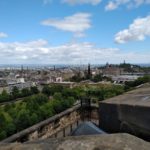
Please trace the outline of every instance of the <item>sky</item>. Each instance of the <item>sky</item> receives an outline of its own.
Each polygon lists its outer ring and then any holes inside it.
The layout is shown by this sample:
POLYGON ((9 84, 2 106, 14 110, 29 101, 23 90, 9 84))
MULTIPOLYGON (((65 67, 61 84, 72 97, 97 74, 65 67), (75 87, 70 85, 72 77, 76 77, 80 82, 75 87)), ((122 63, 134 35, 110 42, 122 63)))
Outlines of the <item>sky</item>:
POLYGON ((150 0, 0 0, 0 64, 85 64, 89 63, 94 64, 104 64, 107 62, 116 64, 124 61, 131 63, 150 63, 150 0))

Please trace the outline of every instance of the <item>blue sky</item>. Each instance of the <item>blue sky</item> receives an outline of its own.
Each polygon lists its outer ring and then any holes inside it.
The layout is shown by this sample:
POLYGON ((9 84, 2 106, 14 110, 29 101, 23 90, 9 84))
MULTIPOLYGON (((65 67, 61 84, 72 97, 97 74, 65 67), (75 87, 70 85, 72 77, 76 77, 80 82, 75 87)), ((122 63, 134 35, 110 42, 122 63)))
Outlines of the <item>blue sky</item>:
POLYGON ((21 63, 30 64, 66 64, 93 63, 102 64, 107 62, 114 63, 119 63, 125 61, 133 63, 150 63, 150 0, 0 0, 0 64, 23 64, 21 63))

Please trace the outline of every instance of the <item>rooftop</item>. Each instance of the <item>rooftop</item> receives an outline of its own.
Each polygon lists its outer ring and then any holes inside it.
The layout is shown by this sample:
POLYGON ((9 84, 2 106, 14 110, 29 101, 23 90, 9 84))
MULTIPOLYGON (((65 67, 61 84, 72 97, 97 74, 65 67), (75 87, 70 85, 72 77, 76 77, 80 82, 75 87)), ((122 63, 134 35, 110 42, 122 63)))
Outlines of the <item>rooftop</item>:
POLYGON ((134 90, 128 92, 122 95, 120 95, 116 97, 111 98, 100 103, 115 104, 121 104, 130 105, 141 106, 145 106, 150 107, 150 84, 146 84, 148 85, 145 85, 141 87, 134 90))

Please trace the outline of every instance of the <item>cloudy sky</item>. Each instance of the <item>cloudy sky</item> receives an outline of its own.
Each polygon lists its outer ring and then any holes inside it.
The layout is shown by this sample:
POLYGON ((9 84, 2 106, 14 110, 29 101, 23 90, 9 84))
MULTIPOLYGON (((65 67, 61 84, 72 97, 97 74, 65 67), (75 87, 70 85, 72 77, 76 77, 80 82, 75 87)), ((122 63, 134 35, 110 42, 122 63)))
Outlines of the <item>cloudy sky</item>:
POLYGON ((103 64, 107 62, 114 63, 119 63, 124 61, 134 63, 150 63, 150 0, 0 0, 0 64, 84 64, 88 63, 99 64, 103 64))

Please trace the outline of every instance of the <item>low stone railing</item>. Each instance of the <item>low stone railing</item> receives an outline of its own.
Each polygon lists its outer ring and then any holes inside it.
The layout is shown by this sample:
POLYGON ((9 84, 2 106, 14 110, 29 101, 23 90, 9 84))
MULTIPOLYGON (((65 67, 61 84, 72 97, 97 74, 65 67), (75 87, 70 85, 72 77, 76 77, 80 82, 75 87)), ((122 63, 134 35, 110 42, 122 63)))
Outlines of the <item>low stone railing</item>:
POLYGON ((83 117, 82 111, 80 110, 81 106, 80 104, 68 109, 67 110, 56 115, 30 127, 20 132, 15 134, 0 142, 1 143, 20 142, 24 142, 31 141, 39 139, 44 139, 52 137, 63 137, 69 135, 72 131, 74 129, 82 122, 88 120, 86 119, 91 120, 96 123, 98 123, 99 118, 98 115, 98 107, 94 106, 93 106, 91 110, 90 118, 83 117))

